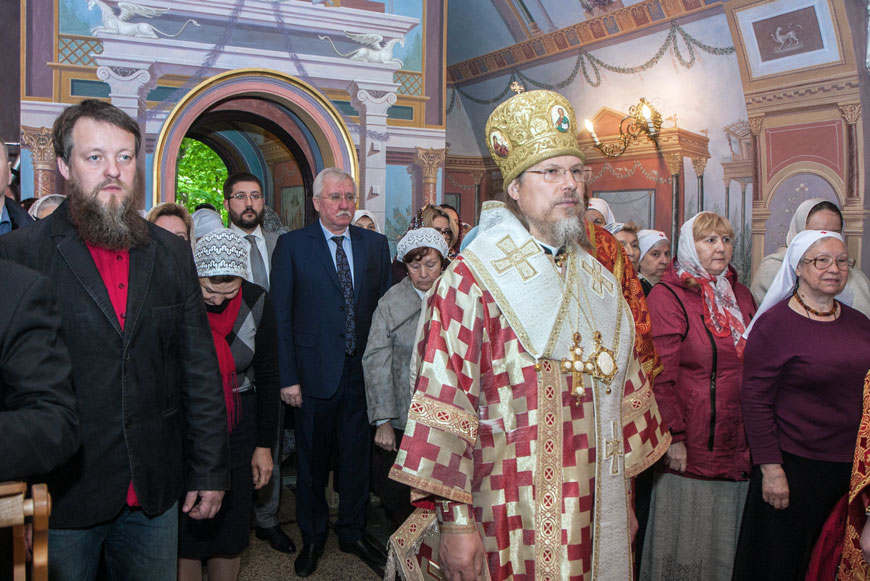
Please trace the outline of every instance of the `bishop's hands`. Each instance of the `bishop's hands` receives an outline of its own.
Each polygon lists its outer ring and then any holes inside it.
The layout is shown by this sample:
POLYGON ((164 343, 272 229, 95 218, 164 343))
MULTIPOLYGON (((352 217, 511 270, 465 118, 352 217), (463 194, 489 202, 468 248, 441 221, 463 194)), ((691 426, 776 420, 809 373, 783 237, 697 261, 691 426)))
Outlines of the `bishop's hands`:
POLYGON ((476 581, 484 578, 485 554, 481 537, 477 531, 466 533, 446 533, 442 527, 442 533, 440 537, 439 562, 444 578, 448 581, 476 581))

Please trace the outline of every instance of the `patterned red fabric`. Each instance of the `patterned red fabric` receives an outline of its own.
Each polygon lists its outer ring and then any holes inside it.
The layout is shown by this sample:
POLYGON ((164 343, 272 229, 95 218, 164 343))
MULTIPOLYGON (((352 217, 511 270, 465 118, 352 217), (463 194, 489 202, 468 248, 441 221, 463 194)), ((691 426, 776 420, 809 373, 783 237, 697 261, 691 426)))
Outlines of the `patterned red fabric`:
POLYGON ((870 567, 864 558, 860 545, 860 536, 867 518, 865 511, 870 503, 870 372, 865 379, 863 399, 863 413, 857 436, 848 501, 847 519, 843 544, 843 556, 840 564, 838 580, 843 581, 862 581, 870 578, 870 567))
POLYGON ((650 316, 643 290, 631 261, 626 259, 621 244, 601 226, 587 222, 587 235, 594 249, 594 257, 621 282, 623 295, 631 310, 636 326, 635 350, 645 370, 649 375, 650 381, 662 371, 653 343, 650 316))

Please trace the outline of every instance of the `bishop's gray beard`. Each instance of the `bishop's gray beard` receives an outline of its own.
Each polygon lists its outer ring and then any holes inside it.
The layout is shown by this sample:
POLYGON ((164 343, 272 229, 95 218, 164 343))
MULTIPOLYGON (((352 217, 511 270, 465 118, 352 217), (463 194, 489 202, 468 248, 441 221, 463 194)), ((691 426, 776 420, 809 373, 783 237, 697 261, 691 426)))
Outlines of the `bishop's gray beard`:
MULTIPOLYGON (((83 192, 80 184, 74 178, 70 183, 71 192, 70 199, 70 218, 80 237, 89 244, 113 250, 128 250, 134 247, 146 245, 150 240, 150 233, 146 222, 139 214, 135 204, 133 192, 121 200, 113 197, 105 206, 98 201, 97 195, 101 189, 110 183, 116 183, 111 180, 101 183, 91 192, 83 192)), ((138 177, 131 192, 138 191, 138 177)))
POLYGON ((569 216, 558 221, 553 225, 552 232, 552 238, 556 243, 558 247, 562 247, 572 243, 582 247, 588 246, 588 238, 582 217, 576 216, 569 216))

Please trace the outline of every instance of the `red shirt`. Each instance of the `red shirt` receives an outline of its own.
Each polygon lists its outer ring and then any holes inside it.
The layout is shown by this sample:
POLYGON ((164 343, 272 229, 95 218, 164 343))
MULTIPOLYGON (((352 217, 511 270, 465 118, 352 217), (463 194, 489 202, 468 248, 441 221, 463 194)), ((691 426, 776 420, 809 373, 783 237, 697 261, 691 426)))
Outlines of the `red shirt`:
MULTIPOLYGON (((86 244, 108 293, 109 298, 118 320, 120 326, 123 332, 125 326, 129 280, 129 250, 111 250, 86 243, 86 244)), ((128 506, 140 506, 131 480, 128 488, 126 501, 128 506)))

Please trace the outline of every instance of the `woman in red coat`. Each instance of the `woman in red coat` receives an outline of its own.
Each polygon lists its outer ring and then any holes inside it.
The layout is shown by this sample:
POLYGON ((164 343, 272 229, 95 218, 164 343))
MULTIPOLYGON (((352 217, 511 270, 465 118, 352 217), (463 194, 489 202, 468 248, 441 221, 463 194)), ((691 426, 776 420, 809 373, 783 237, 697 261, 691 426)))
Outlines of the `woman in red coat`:
POLYGON ((729 266, 733 251, 733 230, 727 219, 711 212, 701 212, 682 226, 677 257, 648 297, 655 346, 664 369, 653 387, 664 420, 674 439, 656 474, 641 572, 641 579, 697 578, 706 580, 729 579, 751 464, 741 416, 740 393, 742 378, 742 335, 756 308, 749 289, 737 282, 736 272, 729 266))

